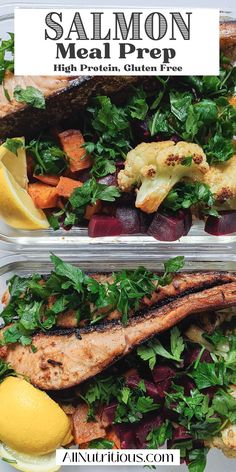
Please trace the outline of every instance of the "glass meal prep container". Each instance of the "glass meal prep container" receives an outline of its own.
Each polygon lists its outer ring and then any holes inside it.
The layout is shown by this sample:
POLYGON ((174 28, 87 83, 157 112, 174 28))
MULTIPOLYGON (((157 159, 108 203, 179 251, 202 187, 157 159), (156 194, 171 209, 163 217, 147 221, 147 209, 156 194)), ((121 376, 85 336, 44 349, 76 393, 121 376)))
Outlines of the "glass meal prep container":
MULTIPOLYGON (((33 273, 47 274, 51 271, 52 267, 49 257, 45 255, 39 259, 36 255, 10 255, 6 256, 1 259, 0 276, 0 300, 6 288, 7 281, 15 274, 22 276, 29 276, 33 273)), ((72 263, 86 271, 107 272, 118 270, 122 268, 132 268, 137 267, 139 263, 125 259, 119 263, 111 264, 109 259, 102 263, 98 260, 87 262, 77 256, 68 253, 61 256, 65 261, 72 263)), ((226 458, 221 452, 216 449, 212 449, 208 454, 207 466, 204 472, 220 472, 224 470, 224 472, 233 472, 235 459, 226 458)), ((213 261, 207 262, 201 261, 197 262, 192 260, 187 261, 183 270, 190 271, 201 270, 205 271, 210 270, 236 271, 236 256, 229 262, 217 262, 213 261)), ((166 258, 163 258, 158 262, 151 260, 144 265, 148 268, 155 271, 162 270, 162 263, 166 258)), ((1 472, 11 472, 11 467, 5 463, 1 463, 1 472)), ((82 472, 91 472, 95 468, 85 467, 79 467, 82 472)), ((128 467, 116 467, 116 472, 122 472, 130 470, 128 467)), ((188 471, 186 466, 181 466, 175 469, 182 472, 188 471)), ((143 470, 143 467, 131 468, 136 472, 143 470)), ((66 467, 62 467, 61 472, 65 472, 69 469, 66 467)), ((115 469, 111 467, 107 467, 107 471, 110 472, 115 469)), ((78 467, 71 467, 71 470, 78 470, 78 467)), ((0 304, 0 312, 2 307, 0 304)))
MULTIPOLYGON (((204 232, 204 225, 202 221, 195 222, 187 236, 184 236, 179 240, 172 242, 162 242, 155 240, 152 236, 141 235, 89 238, 87 233, 87 229, 76 227, 68 231, 61 229, 57 231, 52 230, 28 231, 16 230, 11 228, 0 221, 0 249, 10 251, 17 251, 24 252, 33 251, 36 247, 42 252, 47 252, 52 250, 59 251, 78 251, 85 253, 89 251, 91 255, 95 254, 103 259, 106 252, 111 252, 115 260, 119 261, 121 254, 129 254, 131 258, 135 259, 138 255, 141 261, 147 257, 158 257, 158 254, 167 254, 170 250, 177 254, 185 253, 187 257, 198 259, 199 255, 199 250, 201 250, 201 257, 205 259, 216 258, 222 258, 230 260, 236 246, 236 233, 224 236, 211 236, 204 232)), ((0 11, 0 36, 4 36, 9 31, 13 31, 14 28, 13 19, 14 8, 18 6, 28 8, 51 7, 54 2, 41 1, 43 2, 20 2, 16 1, 9 4, 1 0, 0 11)), ((223 20, 231 19, 236 17, 236 13, 228 12, 222 13, 223 20)), ((61 0, 57 2, 57 6, 65 7, 65 1, 61 0)), ((66 7, 77 7, 77 3, 70 2, 66 7)), ((225 9, 229 10, 232 5, 222 5, 225 9)), ((95 2, 91 2, 91 6, 102 6, 95 2)), ((101 2, 103 7, 109 5, 109 2, 101 2)), ((193 1, 189 1, 188 6, 195 6, 193 1)), ((80 7, 86 7, 85 2, 80 2, 80 7)), ((138 2, 131 1, 130 5, 135 3, 138 7, 138 2)), ((150 6, 154 3, 150 1, 150 6)))

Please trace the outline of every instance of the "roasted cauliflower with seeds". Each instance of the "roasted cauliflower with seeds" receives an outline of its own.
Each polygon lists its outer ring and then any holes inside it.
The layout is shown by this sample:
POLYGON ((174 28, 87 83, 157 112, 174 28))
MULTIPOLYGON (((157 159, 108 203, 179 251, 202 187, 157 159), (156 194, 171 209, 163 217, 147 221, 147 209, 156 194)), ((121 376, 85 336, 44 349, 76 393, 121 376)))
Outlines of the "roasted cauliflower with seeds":
POLYGON ((203 180, 203 175, 208 172, 209 168, 205 154, 200 146, 194 143, 180 142, 176 144, 172 141, 164 141, 157 143, 142 143, 127 154, 124 170, 121 170, 118 175, 118 183, 121 190, 127 192, 131 190, 135 185, 137 189, 136 206, 147 213, 155 212, 175 184, 184 178, 189 178, 193 181, 203 180))
POLYGON ((212 165, 209 170, 204 176, 203 182, 210 186, 209 187, 214 196, 215 200, 220 203, 227 201, 229 208, 236 209, 236 154, 231 159, 223 163, 216 165, 212 165))

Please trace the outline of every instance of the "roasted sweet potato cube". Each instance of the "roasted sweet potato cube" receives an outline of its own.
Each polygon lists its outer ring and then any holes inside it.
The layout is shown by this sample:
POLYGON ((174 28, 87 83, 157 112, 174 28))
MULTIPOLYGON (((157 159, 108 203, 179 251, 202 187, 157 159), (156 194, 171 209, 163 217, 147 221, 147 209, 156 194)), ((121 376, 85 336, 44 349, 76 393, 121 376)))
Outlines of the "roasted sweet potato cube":
POLYGON ((78 130, 71 129, 60 133, 59 132, 58 136, 60 143, 64 151, 67 155, 69 159, 69 167, 72 173, 77 171, 91 167, 91 160, 90 155, 86 155, 86 151, 83 146, 84 140, 82 133, 78 130))

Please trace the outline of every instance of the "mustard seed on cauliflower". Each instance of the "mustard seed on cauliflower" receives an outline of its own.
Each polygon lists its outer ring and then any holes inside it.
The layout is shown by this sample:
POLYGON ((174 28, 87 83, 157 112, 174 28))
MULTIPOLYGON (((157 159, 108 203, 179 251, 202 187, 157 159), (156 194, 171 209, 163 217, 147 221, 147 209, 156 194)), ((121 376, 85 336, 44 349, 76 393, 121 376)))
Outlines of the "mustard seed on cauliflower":
POLYGON ((165 141, 157 143, 142 143, 128 153, 125 165, 125 169, 120 171, 118 175, 118 182, 119 186, 122 191, 130 191, 135 185, 137 188, 136 207, 141 209, 148 214, 156 211, 162 202, 176 183, 185 177, 191 178, 191 180, 202 180, 203 174, 209 171, 209 166, 206 160, 206 157, 201 147, 194 143, 180 142, 176 144, 172 141, 165 141))

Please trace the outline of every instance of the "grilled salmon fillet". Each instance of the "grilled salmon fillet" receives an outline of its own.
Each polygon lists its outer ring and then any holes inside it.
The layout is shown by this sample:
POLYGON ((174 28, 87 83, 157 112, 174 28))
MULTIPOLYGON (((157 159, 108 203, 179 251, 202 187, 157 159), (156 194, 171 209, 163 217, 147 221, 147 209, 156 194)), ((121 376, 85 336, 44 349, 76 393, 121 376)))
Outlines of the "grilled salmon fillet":
MULTIPOLYGON (((203 288, 202 284, 182 293, 170 301, 166 299, 150 307, 146 307, 129 319, 128 325, 122 325, 120 320, 109 321, 101 325, 80 329, 60 330, 46 334, 36 334, 33 339, 33 343, 37 350, 34 354, 30 348, 18 344, 5 347, 1 354, 17 372, 28 377, 34 385, 44 390, 55 390, 68 388, 76 385, 97 374, 105 369, 114 362, 128 353, 137 346, 155 335, 168 329, 191 314, 199 313, 209 310, 220 309, 236 305, 236 274, 218 274, 218 279, 215 273, 208 273, 208 288, 203 288)), ((191 274, 193 279, 196 274, 191 274)))

